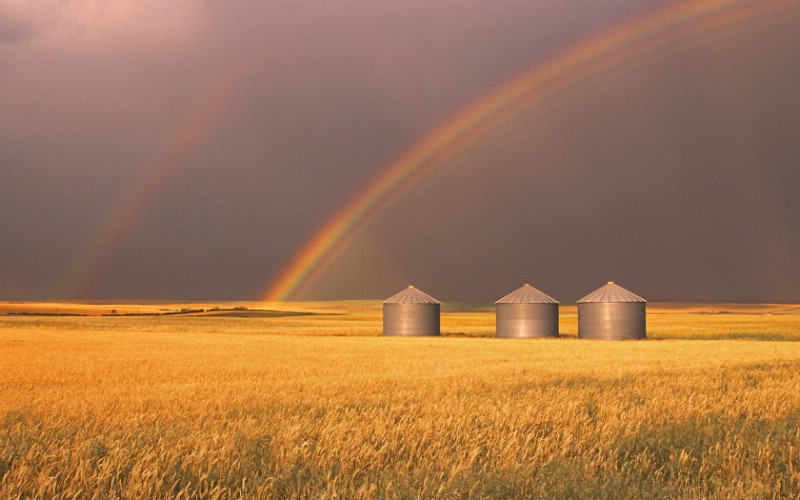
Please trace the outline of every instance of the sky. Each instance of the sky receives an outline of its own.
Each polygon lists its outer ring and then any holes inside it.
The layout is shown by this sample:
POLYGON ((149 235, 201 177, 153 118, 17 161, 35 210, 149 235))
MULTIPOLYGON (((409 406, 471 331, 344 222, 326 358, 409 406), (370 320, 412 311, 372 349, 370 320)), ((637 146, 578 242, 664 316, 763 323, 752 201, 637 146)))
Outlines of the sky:
MULTIPOLYGON (((202 0, 0 0, 0 299, 104 299, 249 300, 261 298, 320 229, 392 164, 454 117, 509 82, 654 11, 686 2, 643 0, 403 0, 244 0, 233 2, 202 0)), ((769 1, 776 8, 687 30, 654 47, 632 45, 621 60, 589 68, 580 78, 519 109, 512 117, 463 147, 378 209, 290 297, 298 299, 386 298, 411 283, 442 300, 493 301, 527 282, 564 302, 573 302, 611 279, 652 301, 800 301, 800 91, 800 1, 769 1)))

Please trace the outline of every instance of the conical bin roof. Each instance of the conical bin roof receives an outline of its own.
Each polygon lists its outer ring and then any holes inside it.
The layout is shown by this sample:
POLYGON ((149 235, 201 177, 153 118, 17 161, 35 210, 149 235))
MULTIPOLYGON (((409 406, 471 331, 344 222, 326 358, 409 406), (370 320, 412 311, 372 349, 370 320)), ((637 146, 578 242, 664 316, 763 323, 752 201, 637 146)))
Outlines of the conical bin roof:
POLYGON ((537 289, 529 284, 526 284, 495 302, 495 304, 559 304, 559 302, 546 294, 537 289))
POLYGON ((440 302, 434 298, 418 289, 413 286, 409 286, 409 287, 387 299, 382 303, 387 304, 440 304, 440 302))
POLYGON ((582 298, 577 303, 628 303, 635 302, 644 303, 647 301, 641 297, 618 285, 613 282, 608 282, 607 284, 582 298))

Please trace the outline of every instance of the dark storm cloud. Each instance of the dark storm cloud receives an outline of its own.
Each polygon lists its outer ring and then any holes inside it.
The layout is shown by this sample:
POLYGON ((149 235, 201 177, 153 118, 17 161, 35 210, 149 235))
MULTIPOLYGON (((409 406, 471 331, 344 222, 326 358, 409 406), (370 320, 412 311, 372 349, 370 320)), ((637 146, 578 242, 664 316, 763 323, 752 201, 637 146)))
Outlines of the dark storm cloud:
MULTIPOLYGON (((169 298, 255 298, 312 232, 380 170, 443 121, 486 92, 586 36, 657 6, 646 0, 563 1, 321 2, 205 2, 177 1, 43 2, 35 8, 16 6, 0 17, 0 143, 0 234, 0 296, 13 297, 69 296, 63 284, 91 241, 102 240, 103 215, 150 171, 156 172, 178 140, 243 60, 250 62, 228 106, 203 125, 204 138, 187 149, 116 248, 109 248, 111 266, 87 293, 98 296, 169 298)), ((741 73, 734 64, 673 53, 679 60, 660 73, 645 69, 606 85, 606 96, 565 96, 549 110, 534 111, 490 150, 473 152, 474 159, 458 172, 458 182, 432 181, 409 195, 421 212, 402 218, 403 200, 384 216, 316 287, 309 296, 336 297, 382 296, 423 270, 445 296, 479 298, 536 277, 516 277, 537 266, 496 265, 490 275, 464 272, 483 259, 526 259, 532 250, 560 262, 546 278, 570 294, 605 277, 603 267, 638 277, 666 299, 678 294, 677 279, 664 284, 662 278, 682 265, 707 278, 690 298, 714 298, 731 287, 755 286, 759 272, 723 273, 747 262, 756 246, 787 262, 798 248, 797 234, 780 229, 797 207, 787 187, 795 177, 797 97, 788 83, 797 79, 790 29, 762 43, 755 34, 745 60, 753 64, 768 46, 770 57, 741 73), (704 262, 720 240, 739 238, 734 217, 742 218, 765 237, 781 234, 770 246, 740 240, 719 267, 704 262), (631 231, 647 235, 634 253, 619 259, 604 239, 629 240, 631 231), (558 172, 511 181, 534 158, 559 164, 558 172), (649 188, 618 206, 602 203, 608 193, 592 188, 615 182, 609 193, 634 193, 633 180, 649 188), (682 203, 677 197, 698 200, 723 178, 732 188, 711 196, 718 204, 682 203), (469 218, 425 217, 425 213, 455 214, 461 202, 470 207, 469 218), (731 170, 696 170, 714 154, 731 170), (662 253, 666 240, 653 226, 680 236, 681 243, 662 253), (593 222, 580 214, 598 214, 598 203, 609 217, 593 222), (625 218, 630 213, 647 213, 652 224, 625 218), (635 170, 636 162, 661 165, 659 170, 635 170), (652 271, 653 256, 661 257, 663 272, 652 271), (753 223, 756 212, 776 227, 753 223), (531 217, 549 205, 546 219, 531 217), (520 186, 530 186, 536 196, 530 199, 520 186), (428 267, 415 263, 427 253, 428 267), (615 128, 625 141, 609 136, 615 128), (741 146, 722 156, 729 144, 741 146), (416 240, 427 244, 407 249, 416 240)), ((776 279, 769 278, 752 297, 762 297, 776 279)))
POLYGON ((798 43, 795 18, 764 28, 741 26, 726 35, 701 36, 678 44, 589 81, 530 110, 520 122, 505 128, 492 140, 451 164, 392 208, 364 234, 317 285, 317 291, 334 297, 358 286, 369 287, 364 296, 385 296, 405 283, 415 283, 440 298, 454 297, 488 301, 529 280, 565 302, 573 301, 608 280, 616 280, 655 300, 797 300, 796 276, 800 273, 800 232, 791 217, 800 207, 793 194, 800 181, 800 172, 792 167, 800 157, 795 137, 800 131, 800 100, 786 85, 800 76, 794 48, 798 43), (386 276, 383 282, 369 279, 370 273, 386 276))

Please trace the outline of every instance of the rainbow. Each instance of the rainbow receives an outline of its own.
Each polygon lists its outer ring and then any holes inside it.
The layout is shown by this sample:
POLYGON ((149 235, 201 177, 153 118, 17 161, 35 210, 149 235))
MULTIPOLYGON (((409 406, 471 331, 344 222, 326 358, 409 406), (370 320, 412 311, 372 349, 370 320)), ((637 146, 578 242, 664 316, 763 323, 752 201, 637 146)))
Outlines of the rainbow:
POLYGON ((145 217, 149 209, 162 195, 172 180, 185 164, 190 153, 209 136, 244 84, 247 77, 258 64, 258 52, 254 49, 246 52, 214 82, 202 97, 196 109, 182 120, 166 140, 164 146, 154 160, 141 168, 138 175, 113 203, 93 232, 93 236, 82 248, 64 281, 63 286, 66 296, 77 298, 85 297, 101 284, 126 238, 145 217))
POLYGON ((517 78, 482 97, 433 130, 411 149, 386 167, 313 234, 264 292, 261 299, 267 301, 291 300, 303 292, 352 241, 362 230, 395 200, 426 176, 454 156, 545 98, 587 79, 601 70, 611 68, 685 37, 747 19, 768 15, 773 16, 797 4, 796 0, 690 0, 654 11, 587 40, 530 69, 517 78))

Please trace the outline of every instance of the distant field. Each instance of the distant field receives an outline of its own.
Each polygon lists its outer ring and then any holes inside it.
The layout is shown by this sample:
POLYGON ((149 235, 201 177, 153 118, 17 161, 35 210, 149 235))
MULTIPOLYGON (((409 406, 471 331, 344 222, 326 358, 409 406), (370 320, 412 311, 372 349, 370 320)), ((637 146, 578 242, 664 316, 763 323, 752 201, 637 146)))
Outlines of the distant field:
MULTIPOLYGON (((48 328, 74 330, 153 331, 250 333, 285 335, 361 336, 380 336, 382 327, 382 306, 380 301, 357 301, 278 303, 244 302, 230 303, 150 303, 132 304, 93 303, 48 303, 26 302, 0 303, 0 328, 48 328)), ((788 304, 648 304, 647 333, 649 339, 719 339, 800 340, 800 306, 788 304)), ((495 321, 492 304, 472 304, 444 303, 441 323, 443 336, 494 337, 495 321)), ((567 305, 560 308, 560 332, 563 337, 577 337, 577 306, 567 305)))
POLYGON ((495 340, 491 307, 445 303, 441 338, 380 338, 380 301, 353 301, 332 303, 140 304, 2 304, 0 319, 0 496, 201 497, 536 497, 759 498, 800 496, 800 319, 800 307, 793 305, 648 305, 648 337, 654 340, 621 342, 578 341, 575 307, 562 307, 560 340, 495 340), (7 316, 8 312, 60 314, 56 316, 7 316), (194 311, 175 315, 144 316, 181 310, 194 311), (274 311, 307 314, 300 316, 275 316, 274 311))

